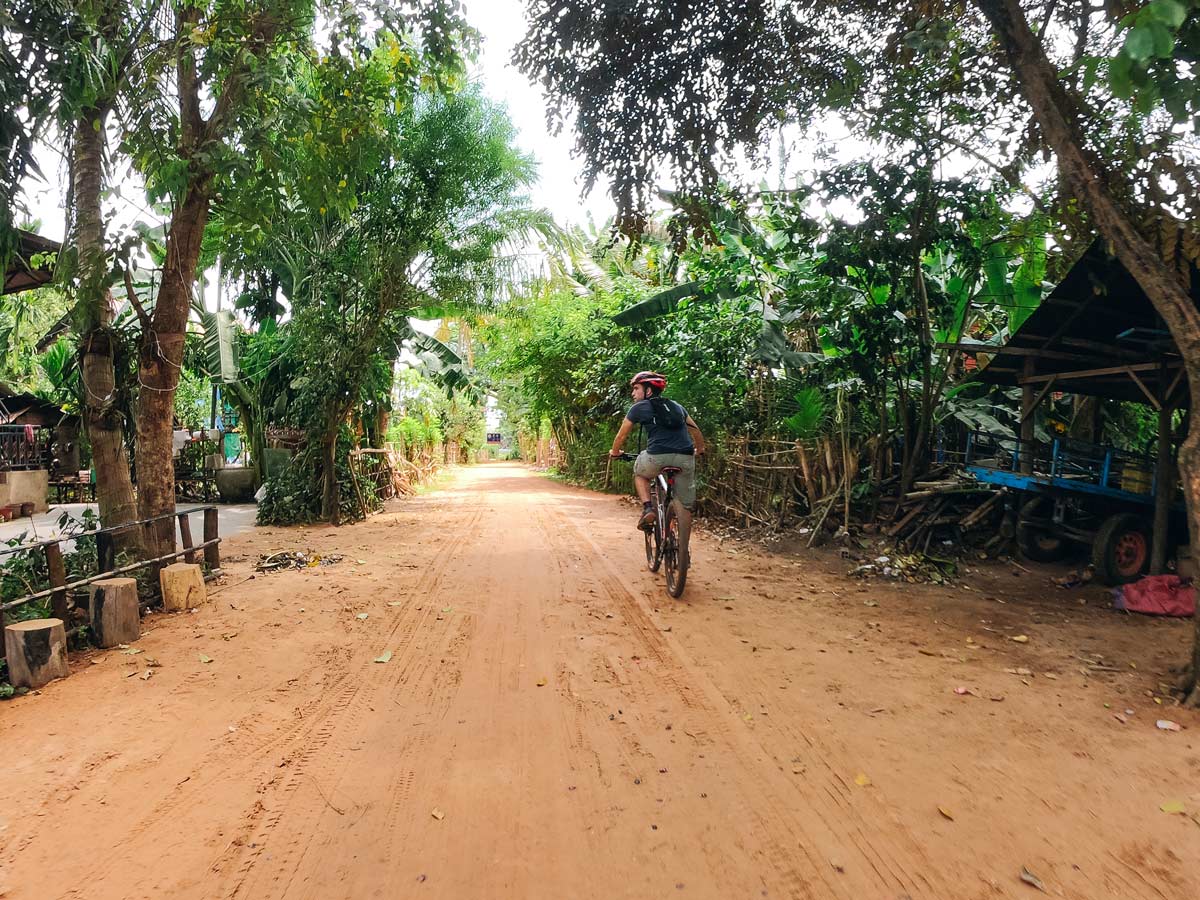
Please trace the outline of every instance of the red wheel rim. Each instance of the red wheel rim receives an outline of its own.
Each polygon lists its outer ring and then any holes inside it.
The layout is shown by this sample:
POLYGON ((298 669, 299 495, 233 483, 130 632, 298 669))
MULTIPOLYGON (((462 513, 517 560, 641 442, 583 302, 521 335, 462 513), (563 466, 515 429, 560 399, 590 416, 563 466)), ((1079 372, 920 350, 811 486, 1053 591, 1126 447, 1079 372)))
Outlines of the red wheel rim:
POLYGON ((1125 576, 1134 575, 1140 572, 1146 562, 1148 551, 1145 535, 1139 531, 1131 531, 1121 534, 1117 539, 1114 549, 1114 556, 1119 573, 1125 576))

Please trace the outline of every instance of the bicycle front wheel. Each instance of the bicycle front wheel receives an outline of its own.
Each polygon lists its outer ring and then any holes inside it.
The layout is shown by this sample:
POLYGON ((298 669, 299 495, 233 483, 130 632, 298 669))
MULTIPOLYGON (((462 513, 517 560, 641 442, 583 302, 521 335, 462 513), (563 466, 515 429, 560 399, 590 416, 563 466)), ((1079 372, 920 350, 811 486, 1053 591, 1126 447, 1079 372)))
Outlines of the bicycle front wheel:
POLYGON ((676 599, 682 595, 686 582, 689 560, 690 515, 678 500, 673 500, 667 508, 663 530, 663 554, 668 594, 676 599))

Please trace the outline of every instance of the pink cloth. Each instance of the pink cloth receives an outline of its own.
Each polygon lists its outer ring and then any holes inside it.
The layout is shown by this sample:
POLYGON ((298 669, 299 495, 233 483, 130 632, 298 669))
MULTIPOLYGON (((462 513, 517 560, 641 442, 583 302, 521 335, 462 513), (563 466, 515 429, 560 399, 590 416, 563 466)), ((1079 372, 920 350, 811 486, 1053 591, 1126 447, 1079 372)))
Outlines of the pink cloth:
POLYGON ((1196 591, 1191 579, 1184 580, 1175 575, 1144 576, 1137 582, 1125 585, 1117 591, 1114 606, 1119 609, 1151 615, 1185 617, 1194 616, 1196 608, 1196 591))

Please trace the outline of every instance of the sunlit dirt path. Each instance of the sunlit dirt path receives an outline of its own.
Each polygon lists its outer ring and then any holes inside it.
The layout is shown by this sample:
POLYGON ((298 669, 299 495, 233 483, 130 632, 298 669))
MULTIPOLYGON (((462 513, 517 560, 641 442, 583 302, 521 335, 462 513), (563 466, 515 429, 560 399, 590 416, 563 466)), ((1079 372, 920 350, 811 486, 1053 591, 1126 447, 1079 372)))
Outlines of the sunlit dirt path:
POLYGON ((697 538, 694 577, 682 602, 667 599, 660 579, 644 571, 628 504, 563 486, 515 464, 459 469, 450 485, 348 528, 266 529, 229 541, 226 581, 195 614, 150 617, 137 655, 111 651, 73 658, 74 676, 0 709, 0 896, 7 898, 664 898, 977 898, 1030 896, 1019 872, 1027 866, 1055 897, 1192 899, 1200 895, 1200 824, 1158 808, 1173 797, 1200 809, 1198 722, 1176 735, 1155 734, 1145 697, 1135 716, 1151 728, 1118 727, 1082 676, 1023 684, 1004 672, 1026 648, 999 646, 969 658, 913 649, 923 629, 946 628, 900 608, 865 607, 854 586, 799 565, 697 538), (286 547, 345 554, 339 564, 250 578, 258 554, 286 547), (964 698, 951 689, 969 680, 973 693, 964 698))

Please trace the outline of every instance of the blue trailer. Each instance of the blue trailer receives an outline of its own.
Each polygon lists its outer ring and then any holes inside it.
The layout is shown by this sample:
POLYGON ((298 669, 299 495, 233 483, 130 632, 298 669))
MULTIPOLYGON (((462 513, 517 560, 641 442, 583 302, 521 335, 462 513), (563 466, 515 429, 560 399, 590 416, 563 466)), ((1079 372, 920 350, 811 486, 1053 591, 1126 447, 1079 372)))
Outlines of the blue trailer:
MULTIPOLYGON (((1098 579, 1107 584, 1123 584, 1138 578, 1149 568, 1155 508, 1158 492, 1155 458, 1060 436, 1047 443, 1029 442, 1013 436, 977 431, 968 436, 964 468, 979 481, 1015 491, 1020 499, 1015 509, 1015 537, 1021 553, 1029 559, 1048 562, 1065 558, 1080 545, 1089 549, 1098 579)), ((1167 552, 1187 538, 1184 504, 1173 501, 1179 490, 1174 480, 1166 486, 1169 502, 1167 552)))

